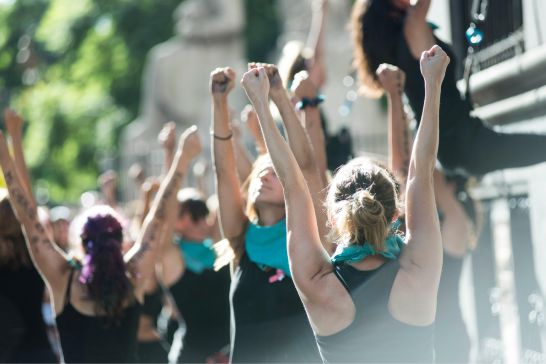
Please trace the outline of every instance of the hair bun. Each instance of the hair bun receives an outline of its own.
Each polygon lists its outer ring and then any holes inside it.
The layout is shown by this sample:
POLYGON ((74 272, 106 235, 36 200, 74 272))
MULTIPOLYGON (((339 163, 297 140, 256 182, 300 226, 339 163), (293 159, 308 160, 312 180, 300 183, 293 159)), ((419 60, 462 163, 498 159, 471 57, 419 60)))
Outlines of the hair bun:
POLYGON ((365 190, 360 190, 355 193, 352 203, 353 211, 364 217, 364 222, 368 225, 373 225, 384 221, 384 210, 383 206, 380 201, 376 199, 374 194, 373 194, 367 189, 363 189, 365 190))

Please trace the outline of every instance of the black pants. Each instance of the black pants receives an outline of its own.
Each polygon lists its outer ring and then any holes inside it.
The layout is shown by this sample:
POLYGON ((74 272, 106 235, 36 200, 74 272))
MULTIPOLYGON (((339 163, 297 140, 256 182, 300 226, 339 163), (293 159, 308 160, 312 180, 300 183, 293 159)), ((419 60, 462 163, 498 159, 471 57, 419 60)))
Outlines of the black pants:
POLYGON ((444 167, 449 171, 459 171, 471 175, 480 176, 493 171, 509 168, 526 167, 546 161, 546 135, 527 133, 502 133, 494 131, 477 118, 471 118, 463 121, 448 135, 441 135, 438 158, 444 167))

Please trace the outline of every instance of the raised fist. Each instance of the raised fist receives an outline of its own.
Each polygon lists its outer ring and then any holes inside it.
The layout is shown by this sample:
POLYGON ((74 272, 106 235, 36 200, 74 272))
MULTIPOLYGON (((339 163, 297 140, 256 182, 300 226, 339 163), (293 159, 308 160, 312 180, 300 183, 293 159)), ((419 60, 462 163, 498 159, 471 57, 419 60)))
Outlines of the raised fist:
POLYGON ((434 82, 441 83, 445 75, 445 72, 450 61, 450 59, 447 55, 438 45, 434 45, 431 49, 422 53, 420 61, 420 66, 423 77, 426 82, 434 82))
POLYGON ((9 108, 4 108, 4 120, 7 130, 11 137, 20 137, 22 133, 23 119, 13 110, 9 108))
POLYGON ((311 80, 307 71, 300 71, 294 76, 294 80, 291 86, 291 90, 300 101, 303 98, 307 98, 311 99, 317 97, 317 88, 315 84, 311 80))
POLYGON ((170 151, 174 150, 176 143, 176 124, 173 122, 167 122, 163 127, 158 136, 158 141, 161 146, 165 149, 170 151))
POLYGON ((273 64, 261 63, 249 63, 249 70, 254 69, 261 67, 265 69, 269 81, 270 87, 270 92, 272 92, 284 89, 282 81, 277 66, 273 64))
POLYGON ((231 68, 227 67, 225 68, 218 68, 211 72, 210 79, 210 89, 213 96, 227 96, 234 86, 235 82, 235 72, 231 68))
POLYGON ((256 67, 258 68, 253 68, 246 72, 243 76, 241 83, 247 95, 251 102, 255 105, 259 103, 267 102, 270 85, 266 71, 264 67, 256 67))
POLYGON ((384 63, 379 66, 376 71, 377 78, 380 83, 385 91, 390 94, 401 93, 404 91, 406 75, 403 71, 397 67, 389 64, 384 63))
POLYGON ((200 154, 202 150, 202 146, 197 127, 194 125, 184 131, 180 138, 180 142, 179 146, 182 150, 183 156, 189 160, 192 160, 200 154))

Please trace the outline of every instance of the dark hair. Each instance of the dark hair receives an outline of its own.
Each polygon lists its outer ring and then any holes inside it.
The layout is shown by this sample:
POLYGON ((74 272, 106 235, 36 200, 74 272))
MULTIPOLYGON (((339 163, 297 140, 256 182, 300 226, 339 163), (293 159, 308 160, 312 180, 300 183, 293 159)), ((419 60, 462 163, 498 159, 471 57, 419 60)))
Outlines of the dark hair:
POLYGON ((390 230, 390 224, 398 209, 398 196, 396 183, 388 170, 363 158, 356 158, 338 170, 331 183, 327 198, 327 205, 330 221, 334 222, 332 231, 334 240, 343 239, 344 243, 361 245, 368 241, 377 251, 382 251, 384 247, 384 242, 390 230))
POLYGON ((361 84, 361 91, 370 96, 378 96, 382 94, 382 88, 376 77, 376 71, 380 64, 385 63, 396 65, 396 44, 400 36, 402 31, 405 12, 393 5, 391 0, 357 0, 353 7, 351 18, 351 24, 353 45, 354 67, 356 68, 361 84))
POLYGON ((88 214, 81 235, 82 244, 85 252, 79 281, 87 286, 90 297, 96 304, 96 310, 97 314, 105 315, 109 321, 115 321, 119 319, 129 298, 133 295, 131 283, 127 275, 127 271, 121 250, 121 246, 123 239, 123 229, 121 223, 115 216, 115 212, 107 206, 92 207, 92 213, 88 214))
POLYGON ((205 218, 209 215, 209 209, 208 209, 204 195, 197 190, 192 188, 184 188, 178 192, 177 197, 179 204, 179 209, 178 216, 181 217, 186 214, 189 214, 191 219, 194 223, 205 218))
POLYGON ((23 266, 30 266, 30 257, 25 242, 21 226, 12 208, 7 190, 1 187, 0 192, 0 266, 4 267, 8 267, 15 270, 23 266))

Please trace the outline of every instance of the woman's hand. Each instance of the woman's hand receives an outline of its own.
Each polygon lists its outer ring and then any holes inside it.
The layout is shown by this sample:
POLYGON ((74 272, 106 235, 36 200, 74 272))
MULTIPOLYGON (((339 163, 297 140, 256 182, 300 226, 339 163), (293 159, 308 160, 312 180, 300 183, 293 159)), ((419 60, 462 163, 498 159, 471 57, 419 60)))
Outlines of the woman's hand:
POLYGON ((403 71, 397 67, 389 64, 384 63, 377 68, 376 73, 378 80, 384 89, 389 95, 400 94, 404 91, 406 77, 403 71))

